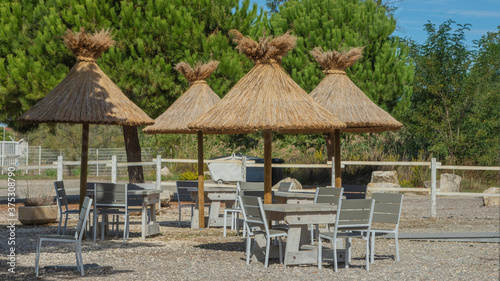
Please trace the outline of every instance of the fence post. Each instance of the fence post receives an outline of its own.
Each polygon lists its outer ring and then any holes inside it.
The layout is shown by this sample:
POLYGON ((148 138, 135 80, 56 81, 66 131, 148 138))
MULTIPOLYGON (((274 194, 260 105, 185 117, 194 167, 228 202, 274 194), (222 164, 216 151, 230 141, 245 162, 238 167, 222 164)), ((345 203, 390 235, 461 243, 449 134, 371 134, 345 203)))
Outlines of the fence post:
POLYGON ((242 156, 242 167, 241 165, 242 173, 242 181, 245 182, 246 182, 246 160, 247 162, 246 156, 242 156))
POLYGON ((157 155, 156 162, 156 181, 157 189, 161 189, 161 155, 157 155))
POLYGON ((117 179, 117 156, 115 155, 113 155, 111 161, 111 179, 112 183, 116 183, 117 179))
MULTIPOLYGON (((37 146, 39 147, 39 156, 38 154, 39 158, 39 162, 38 160, 39 163, 39 166, 41 166, 41 146, 37 146)), ((41 175, 41 169, 39 169, 39 175, 41 175)))
MULTIPOLYGON (((97 161, 96 168, 96 177, 100 176, 99 175, 99 164, 97 161)), ((99 158, 98 149, 96 149, 96 160, 99 161, 99 158)))
POLYGON ((63 156, 61 155, 57 157, 57 181, 63 181, 63 156))
POLYGON ((431 158, 431 215, 432 219, 437 217, 436 204, 436 195, 437 175, 437 167, 436 158, 431 158))
POLYGON ((26 148, 26 166, 25 175, 28 175, 29 173, 28 164, 29 166, 29 145, 27 145, 26 148))
POLYGON ((331 178, 331 185, 332 187, 336 187, 335 182, 335 157, 332 157, 332 161, 331 178))

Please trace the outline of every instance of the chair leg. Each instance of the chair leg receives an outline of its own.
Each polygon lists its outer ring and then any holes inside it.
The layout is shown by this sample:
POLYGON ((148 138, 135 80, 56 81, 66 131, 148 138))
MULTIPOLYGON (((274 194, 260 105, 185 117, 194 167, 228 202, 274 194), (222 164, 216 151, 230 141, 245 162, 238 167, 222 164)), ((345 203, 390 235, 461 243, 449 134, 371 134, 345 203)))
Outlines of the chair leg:
POLYGON ((283 264, 283 260, 282 245, 282 239, 280 235, 279 240, 279 258, 280 264, 283 264))
POLYGON ((395 234, 395 238, 396 254, 396 261, 400 261, 399 252, 398 232, 397 231, 393 234, 395 234))
POLYGON ((370 259, 370 247, 369 243, 370 237, 371 236, 369 232, 368 231, 366 238, 366 258, 365 256, 366 262, 366 270, 369 271, 370 259))
POLYGON ((98 217, 97 212, 94 212, 93 221, 93 240, 94 244, 96 242, 97 228, 98 222, 97 224, 98 217))
POLYGON ((350 238, 345 238, 345 264, 344 268, 349 268, 349 264, 351 257, 351 242, 350 238))
POLYGON ((248 265, 250 262, 250 251, 251 243, 251 239, 249 234, 247 234, 246 252, 246 264, 248 265))
POLYGON ((39 239, 39 243, 37 245, 36 255, 35 264, 35 269, 36 277, 40 276, 39 275, 39 263, 41 247, 42 243, 42 239, 39 239))
POLYGON ((80 266, 80 262, 82 262, 78 259, 80 258, 78 252, 78 246, 76 242, 75 245, 75 249, 76 263, 77 271, 81 272, 79 271, 81 271, 80 266))
POLYGON ((108 220, 104 218, 107 218, 107 215, 103 215, 101 222, 101 241, 104 241, 104 235, 105 219, 106 221, 108 220))
MULTIPOLYGON (((335 272, 338 272, 338 267, 337 250, 337 246, 336 239, 332 239, 334 240, 330 240, 331 245, 332 243, 333 252, 334 268, 335 272)), ((344 256, 346 259, 345 264, 348 264, 347 257, 345 253, 344 256)), ((346 245, 346 251, 344 252, 347 252, 347 247, 346 245)))
POLYGON ((374 263, 374 259, 375 245, 375 232, 372 232, 369 238, 370 240, 371 256, 371 263, 374 263))
MULTIPOLYGON (((266 237, 266 246, 265 263, 265 268, 268 268, 269 255, 270 249, 271 240, 270 237, 266 237)), ((254 242, 255 244, 255 241, 254 242)))
POLYGON ((181 211, 182 209, 180 205, 179 206, 179 214, 178 225, 179 229, 181 226, 181 211))
POLYGON ((227 210, 224 210, 223 223, 223 237, 226 237, 226 232, 227 224, 226 220, 227 222, 227 210))
POLYGON ((313 245, 314 243, 314 225, 312 224, 308 225, 310 226, 310 244, 313 245))
POLYGON ((82 244, 78 243, 78 252, 80 264, 80 268, 81 276, 84 276, 84 267, 82 254, 81 245, 82 244))
MULTIPOLYGON (((322 269, 322 239, 320 238, 318 238, 318 259, 317 263, 318 269, 322 269)), ((335 262, 335 259, 334 260, 335 262)))

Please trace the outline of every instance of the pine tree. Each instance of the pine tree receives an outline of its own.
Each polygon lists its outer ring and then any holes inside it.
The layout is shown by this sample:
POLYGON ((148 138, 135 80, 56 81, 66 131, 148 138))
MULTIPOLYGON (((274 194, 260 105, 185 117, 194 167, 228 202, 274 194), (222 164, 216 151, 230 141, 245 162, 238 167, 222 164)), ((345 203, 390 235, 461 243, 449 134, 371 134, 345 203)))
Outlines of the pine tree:
POLYGON ((297 48, 283 60, 283 66, 290 74, 295 81, 308 92, 315 88, 324 76, 320 68, 309 53, 315 47, 321 47, 327 50, 346 50, 352 47, 365 47, 362 59, 347 71, 347 75, 371 100, 397 118, 409 107, 409 101, 412 91, 413 67, 408 57, 408 50, 397 38, 390 36, 395 29, 396 23, 392 16, 388 16, 385 8, 373 1, 347 0, 291 0, 286 2, 277 13, 273 14, 270 20, 272 28, 277 35, 289 29, 298 37, 297 48))

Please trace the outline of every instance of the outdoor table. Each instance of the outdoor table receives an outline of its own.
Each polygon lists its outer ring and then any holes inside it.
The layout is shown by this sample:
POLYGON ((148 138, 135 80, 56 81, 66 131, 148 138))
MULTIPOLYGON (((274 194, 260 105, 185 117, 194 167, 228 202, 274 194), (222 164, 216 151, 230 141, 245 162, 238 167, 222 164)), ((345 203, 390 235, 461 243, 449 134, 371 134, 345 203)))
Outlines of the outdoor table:
POLYGON ((281 191, 274 191, 274 195, 276 203, 281 204, 303 204, 312 203, 314 202, 315 192, 307 191, 300 191, 300 192, 292 190, 292 191, 285 192, 281 191))
MULTIPOLYGON (((289 226, 288 234, 286 241, 284 260, 284 265, 317 264, 317 247, 308 245, 310 241, 308 226, 311 224, 324 224, 334 222, 337 210, 336 204, 310 204, 264 204, 264 208, 267 218, 271 220, 284 220, 289 226)), ((255 236, 256 250, 255 255, 258 260, 263 261, 266 241, 264 235, 259 234, 255 236)), ((324 251, 322 256, 326 259, 332 259, 332 251, 324 251)), ((339 261, 343 261, 343 254, 341 254, 339 261)), ((277 257, 277 253, 273 253, 271 257, 277 257)), ((338 252, 342 253, 342 249, 338 252)))
MULTIPOLYGON (((233 204, 236 196, 236 188, 231 187, 227 187, 205 186, 204 189, 205 198, 207 198, 211 203, 207 227, 223 227, 224 223, 223 222, 224 218, 220 214, 221 207, 221 203, 225 202, 227 207, 233 204)), ((194 208, 191 220, 191 229, 199 229, 199 221, 198 208, 194 208)), ((197 200, 198 196, 198 188, 189 188, 188 191, 191 192, 191 197, 197 200)))
MULTIPOLYGON (((160 233, 160 225, 156 221, 156 206, 160 201, 160 194, 164 191, 160 189, 149 189, 133 185, 128 187, 127 192, 127 196, 142 196, 142 219, 141 223, 142 229, 141 234, 141 238, 144 239, 148 236, 154 235, 160 233), (150 220, 148 223, 148 209, 148 205, 150 210, 150 220)), ((94 187, 87 187, 87 196, 94 197, 94 187)), ((95 227, 95 221, 94 224, 95 227)))

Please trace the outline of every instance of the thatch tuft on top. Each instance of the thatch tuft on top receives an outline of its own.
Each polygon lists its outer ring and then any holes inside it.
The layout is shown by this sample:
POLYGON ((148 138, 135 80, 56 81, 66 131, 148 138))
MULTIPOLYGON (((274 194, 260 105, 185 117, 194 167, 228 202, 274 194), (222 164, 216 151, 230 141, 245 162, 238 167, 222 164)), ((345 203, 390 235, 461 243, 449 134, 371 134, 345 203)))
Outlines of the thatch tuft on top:
POLYGON ((218 67, 219 61, 212 60, 207 63, 203 64, 204 63, 199 62, 192 68, 187 62, 181 62, 176 65, 174 69, 180 72, 188 81, 192 83, 196 81, 202 81, 207 80, 210 76, 216 69, 218 67))
POLYGON ((16 120, 21 122, 50 123, 106 124, 111 125, 133 126, 154 124, 153 120, 136 105, 125 96, 122 92, 97 65, 96 60, 100 55, 114 43, 108 30, 102 30, 91 35, 87 34, 83 28, 81 32, 75 33, 69 29, 64 39, 66 44, 77 57, 77 62, 63 80, 43 99, 16 120))
POLYGON ((228 33, 236 38, 232 40, 238 44, 236 48, 242 53, 246 55, 256 63, 270 63, 275 62, 280 64, 283 57, 291 50, 295 48, 296 44, 296 36, 290 35, 290 31, 288 31, 284 34, 275 38, 271 36, 266 37, 265 29, 263 35, 258 42, 249 37, 245 37, 238 31, 233 29, 228 33))
POLYGON ((184 62, 177 64, 175 68, 180 72, 190 81, 191 85, 187 91, 180 97, 162 114, 155 120, 155 124, 144 128, 143 132, 149 134, 194 134, 198 131, 190 129, 187 125, 191 122, 210 109, 214 105, 221 100, 220 98, 205 81, 217 67, 219 63, 218 61, 211 61, 205 64, 198 62, 194 68, 184 62))
POLYGON ((376 132, 396 130, 401 128, 402 124, 373 102, 349 79, 344 70, 348 67, 353 65, 361 56, 362 48, 354 48, 347 52, 341 53, 335 51, 325 52, 320 48, 315 48, 311 53, 316 59, 324 70, 326 76, 310 94, 313 99, 320 104, 346 124, 346 128, 341 129, 342 132, 362 133, 369 132, 376 132))
POLYGON ((362 52, 364 47, 353 48, 346 52, 338 52, 334 50, 325 52, 321 47, 316 47, 310 52, 316 60, 325 71, 332 70, 341 70, 343 71, 347 68, 351 66, 362 57, 362 52))
POLYGON ((110 30, 102 30, 91 35, 87 34, 84 28, 80 28, 80 32, 73 32, 72 30, 68 30, 67 33, 63 38, 66 45, 79 60, 84 59, 91 59, 95 60, 101 56, 103 52, 113 45, 115 42, 112 38, 110 30))

